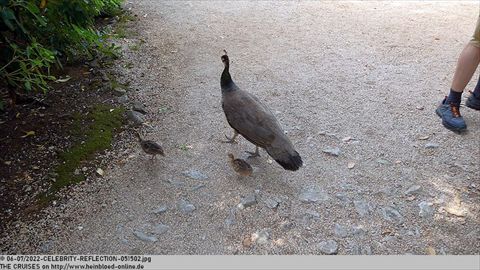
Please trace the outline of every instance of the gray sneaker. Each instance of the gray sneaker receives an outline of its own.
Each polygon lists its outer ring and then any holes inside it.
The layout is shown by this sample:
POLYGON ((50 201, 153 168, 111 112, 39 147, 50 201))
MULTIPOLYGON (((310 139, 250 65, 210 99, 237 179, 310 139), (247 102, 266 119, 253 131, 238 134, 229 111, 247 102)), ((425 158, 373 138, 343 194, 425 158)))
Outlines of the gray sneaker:
POLYGON ((471 109, 480 110, 480 96, 478 97, 476 97, 470 90, 470 95, 466 101, 465 105, 471 109))

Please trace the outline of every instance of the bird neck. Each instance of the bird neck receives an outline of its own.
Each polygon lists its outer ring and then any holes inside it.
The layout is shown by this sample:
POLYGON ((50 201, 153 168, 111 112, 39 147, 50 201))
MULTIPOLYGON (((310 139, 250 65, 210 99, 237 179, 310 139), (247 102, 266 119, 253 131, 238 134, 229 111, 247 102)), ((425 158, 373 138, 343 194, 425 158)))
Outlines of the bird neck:
POLYGON ((235 90, 235 85, 233 81, 229 72, 229 65, 227 62, 221 76, 221 86, 222 90, 228 91, 232 91, 235 90))

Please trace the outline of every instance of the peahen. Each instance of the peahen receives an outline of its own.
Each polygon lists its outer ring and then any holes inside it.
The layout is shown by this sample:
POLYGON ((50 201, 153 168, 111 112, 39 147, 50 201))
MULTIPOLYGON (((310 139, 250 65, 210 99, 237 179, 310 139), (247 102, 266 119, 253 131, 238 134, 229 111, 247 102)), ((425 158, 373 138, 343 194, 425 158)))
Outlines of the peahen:
POLYGON ((222 95, 222 107, 229 125, 234 129, 234 134, 232 138, 227 138, 229 143, 234 143, 236 137, 240 134, 246 139, 256 146, 255 152, 248 152, 254 157, 259 155, 259 147, 264 148, 269 155, 286 170, 296 171, 301 167, 303 163, 299 154, 294 148, 291 142, 285 134, 277 120, 268 108, 253 95, 239 88, 233 81, 229 72, 229 58, 224 50, 225 54, 221 57, 224 67, 220 80, 222 95))

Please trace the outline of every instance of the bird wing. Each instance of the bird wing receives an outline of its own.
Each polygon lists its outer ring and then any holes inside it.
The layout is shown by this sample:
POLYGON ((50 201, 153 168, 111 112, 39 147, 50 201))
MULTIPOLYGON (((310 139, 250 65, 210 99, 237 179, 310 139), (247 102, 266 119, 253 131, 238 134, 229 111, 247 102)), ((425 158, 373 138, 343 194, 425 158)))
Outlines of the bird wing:
POLYGON ((227 120, 231 127, 248 140, 254 144, 263 148, 264 148, 270 145, 280 136, 285 136, 278 122, 268 108, 252 95, 242 90, 232 91, 223 95, 222 106, 226 116, 227 120))

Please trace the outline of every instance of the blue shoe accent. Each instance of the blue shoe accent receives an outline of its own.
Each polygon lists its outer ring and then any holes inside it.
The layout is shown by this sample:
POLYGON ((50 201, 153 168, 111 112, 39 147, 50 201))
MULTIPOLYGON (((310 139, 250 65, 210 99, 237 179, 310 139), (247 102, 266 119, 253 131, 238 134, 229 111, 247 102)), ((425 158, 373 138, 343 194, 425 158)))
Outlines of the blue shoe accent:
POLYGON ((476 97, 473 93, 474 92, 469 92, 471 93, 467 100, 466 101, 465 105, 471 109, 480 110, 480 96, 476 97))
POLYGON ((437 108, 436 111, 437 115, 442 118, 442 124, 448 129, 453 131, 460 132, 466 130, 467 127, 465 122, 463 118, 460 114, 459 107, 456 106, 452 104, 447 104, 446 101, 446 97, 437 108))

